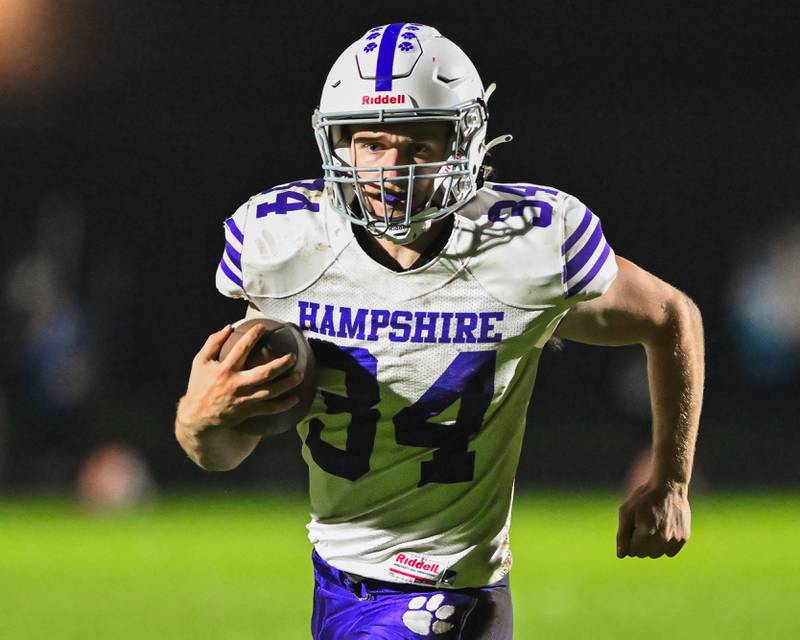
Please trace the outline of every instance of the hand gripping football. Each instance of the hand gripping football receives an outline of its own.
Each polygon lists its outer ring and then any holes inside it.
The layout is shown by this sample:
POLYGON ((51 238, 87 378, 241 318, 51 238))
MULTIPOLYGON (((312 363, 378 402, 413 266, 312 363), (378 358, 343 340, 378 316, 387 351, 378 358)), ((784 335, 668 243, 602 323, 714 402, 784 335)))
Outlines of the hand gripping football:
POLYGON ((308 414, 316 394, 316 369, 314 355, 303 333, 296 325, 265 318, 254 318, 240 322, 223 345, 219 355, 220 360, 224 359, 234 345, 256 324, 263 324, 267 329, 251 350, 245 363, 246 369, 267 363, 291 352, 296 356, 295 365, 272 380, 279 380, 296 371, 302 372, 304 376, 302 382, 287 394, 298 396, 299 402, 288 410, 277 414, 256 416, 248 419, 235 428, 240 431, 263 436, 277 435, 292 429, 308 414))

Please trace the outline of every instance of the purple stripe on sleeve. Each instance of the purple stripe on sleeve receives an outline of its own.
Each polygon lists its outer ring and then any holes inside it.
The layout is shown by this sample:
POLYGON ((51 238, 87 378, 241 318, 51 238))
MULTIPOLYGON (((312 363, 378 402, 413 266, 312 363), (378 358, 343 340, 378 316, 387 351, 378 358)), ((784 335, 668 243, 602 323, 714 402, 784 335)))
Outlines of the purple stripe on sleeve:
POLYGON ((611 249, 609 244, 605 242, 605 247, 595 263, 587 274, 577 283, 568 289, 567 293, 567 297, 571 297, 583 289, 588 284, 591 282, 603 266, 609 256, 611 249))
POLYGON ((376 69, 376 74, 375 91, 392 91, 393 64, 398 36, 405 23, 393 23, 386 28, 383 33, 381 38, 376 69))
POLYGON ((598 218, 595 229, 584 246, 566 263, 566 279, 569 280, 575 276, 587 263, 603 239, 602 226, 598 218))
POLYGON ((244 239, 243 235, 232 218, 228 218, 225 222, 226 226, 227 226, 231 233, 239 242, 243 244, 244 239))
POLYGON ((240 270, 241 270, 241 253, 236 250, 229 242, 226 242, 225 251, 228 256, 231 260, 232 264, 240 270))
POLYGON ((228 278, 235 284, 241 288, 243 285, 242 279, 234 272, 230 268, 225 262, 225 261, 221 259, 219 267, 228 278))
POLYGON ((564 244, 562 248, 562 255, 564 255, 582 236, 590 224, 593 213, 586 207, 584 216, 577 228, 564 244))

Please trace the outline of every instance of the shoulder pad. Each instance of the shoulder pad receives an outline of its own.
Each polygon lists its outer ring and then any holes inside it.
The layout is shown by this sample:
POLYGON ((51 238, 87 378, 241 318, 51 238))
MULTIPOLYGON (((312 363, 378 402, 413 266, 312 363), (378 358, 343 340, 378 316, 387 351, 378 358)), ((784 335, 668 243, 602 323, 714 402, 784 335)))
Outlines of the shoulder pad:
POLYGON ((567 219, 573 220, 575 210, 588 211, 577 199, 555 188, 527 183, 505 184, 487 182, 472 201, 456 214, 461 232, 459 251, 466 261, 469 270, 487 292, 498 300, 508 305, 531 309, 569 305, 566 275, 576 275, 575 285, 587 272, 580 263, 585 256, 571 264, 566 260, 567 219))
MULTIPOLYGON (((237 228, 241 235, 240 274, 232 270, 234 276, 240 275, 240 295, 232 297, 245 297, 249 299, 286 297, 304 290, 319 278, 332 263, 351 237, 344 233, 344 219, 328 211, 324 191, 324 180, 318 179, 292 182, 264 191, 252 197, 225 224, 229 230, 231 220, 242 224, 237 228)), ((231 278, 221 268, 223 285, 231 278)), ((218 288, 227 295, 231 295, 220 286, 220 272, 218 271, 218 288)), ((226 238, 226 251, 230 241, 226 238)))

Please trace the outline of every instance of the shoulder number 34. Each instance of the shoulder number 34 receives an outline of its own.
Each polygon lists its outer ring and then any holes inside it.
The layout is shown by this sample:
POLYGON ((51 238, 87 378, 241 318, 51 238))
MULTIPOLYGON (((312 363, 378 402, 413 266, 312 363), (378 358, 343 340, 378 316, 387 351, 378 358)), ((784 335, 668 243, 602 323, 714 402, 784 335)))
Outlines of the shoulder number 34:
MULTIPOLYGON (((400 445, 434 448, 432 460, 421 462, 419 486, 431 483, 455 483, 473 480, 476 453, 468 451, 469 442, 479 431, 493 394, 496 352, 492 350, 459 353, 429 389, 413 404, 400 410, 393 418, 396 442, 400 445), (455 424, 445 425, 429 421, 461 398, 461 402, 455 424)), ((347 430, 346 446, 343 450, 323 440, 321 436, 325 424, 316 417, 310 421, 306 443, 315 462, 328 473, 354 481, 368 472, 380 413, 376 406, 380 401, 380 390, 377 380, 378 361, 367 349, 359 347, 340 347, 327 341, 310 340, 320 366, 343 371, 346 396, 321 391, 328 414, 350 413, 351 417, 347 430)))

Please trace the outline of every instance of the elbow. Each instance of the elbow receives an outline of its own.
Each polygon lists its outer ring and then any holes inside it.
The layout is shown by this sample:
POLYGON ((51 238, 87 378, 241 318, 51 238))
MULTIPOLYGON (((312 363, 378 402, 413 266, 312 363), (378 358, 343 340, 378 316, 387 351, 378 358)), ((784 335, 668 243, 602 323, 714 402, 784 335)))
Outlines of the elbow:
POLYGON ((672 324, 675 328, 675 333, 688 333, 692 335, 702 335, 703 327, 702 315, 698 306, 688 295, 676 289, 675 301, 671 307, 672 324))
POLYGON ((670 291, 661 301, 659 307, 660 311, 658 320, 653 323, 648 342, 652 345, 674 344, 698 340, 702 342, 703 328, 702 315, 698 306, 689 296, 677 289, 670 287, 670 291))
POLYGON ((190 460, 200 468, 207 472, 221 472, 230 471, 236 468, 240 464, 241 460, 222 459, 220 457, 211 455, 207 452, 197 451, 191 451, 184 449, 190 460))
POLYGON ((198 467, 207 472, 221 472, 230 471, 238 467, 242 460, 222 456, 215 452, 201 449, 190 450, 183 448, 187 455, 198 467))
POLYGON ((223 464, 218 461, 206 460, 200 460, 195 462, 202 470, 209 472, 221 472, 230 471, 238 467, 239 461, 232 464, 231 463, 223 464))
POLYGON ((182 430, 176 421, 175 437, 179 445, 189 459, 202 470, 210 472, 221 472, 233 470, 241 463, 241 459, 234 459, 231 457, 223 457, 216 451, 196 435, 189 435, 182 430))

